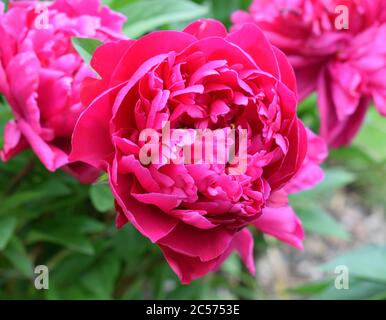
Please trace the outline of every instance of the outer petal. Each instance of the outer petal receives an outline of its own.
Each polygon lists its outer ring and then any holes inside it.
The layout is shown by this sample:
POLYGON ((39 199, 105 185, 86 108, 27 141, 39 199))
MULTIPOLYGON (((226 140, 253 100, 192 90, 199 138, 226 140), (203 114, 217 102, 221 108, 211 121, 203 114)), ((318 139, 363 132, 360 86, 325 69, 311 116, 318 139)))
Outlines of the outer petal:
POLYGON ((62 170, 68 173, 84 184, 89 184, 93 183, 98 179, 100 172, 99 170, 95 168, 84 163, 78 162, 74 162, 62 167, 62 170))
POLYGON ((320 66, 319 65, 317 66, 309 66, 302 68, 297 68, 296 71, 296 76, 298 88, 298 93, 299 99, 300 101, 306 98, 316 89, 316 85, 320 70, 320 66))
POLYGON ((81 115, 75 127, 72 138, 72 151, 69 158, 71 162, 81 161, 89 164, 97 168, 106 169, 106 160, 113 155, 114 149, 110 136, 109 121, 112 116, 112 106, 114 98, 122 86, 118 86, 105 92, 91 103, 91 104, 81 115))
POLYGON ((197 41, 197 39, 188 33, 173 31, 157 31, 144 36, 133 44, 121 59, 119 64, 112 75, 112 85, 117 84, 123 81, 130 79, 132 76, 144 62, 155 56, 162 54, 167 54, 171 52, 180 52, 193 42, 197 41))
POLYGON ((300 168, 305 158, 307 151, 307 136, 305 128, 302 122, 296 118, 294 118, 289 130, 288 138, 292 144, 290 147, 288 152, 278 167, 277 164, 269 169, 269 175, 266 176, 272 189, 273 190, 281 189, 285 183, 287 183, 296 173, 300 168))
POLYGON ((177 275, 180 280, 182 284, 189 284, 193 280, 201 277, 214 270, 218 264, 218 258, 210 261, 202 262, 199 258, 195 257, 190 257, 179 253, 165 246, 160 246, 166 259, 170 266, 177 275))
POLYGON ((6 72, 8 77, 9 91, 12 98, 15 102, 10 106, 18 116, 26 118, 30 124, 35 127, 39 126, 40 114, 36 101, 36 92, 39 82, 40 63, 34 53, 30 52, 22 53, 12 58, 6 68, 6 72))
POLYGON ((124 54, 135 42, 134 40, 120 40, 118 41, 105 43, 96 49, 93 55, 90 63, 93 69, 99 74, 102 79, 91 78, 87 78, 82 82, 81 99, 83 105, 89 106, 91 102, 105 90, 107 90, 111 75, 112 75, 121 58, 124 54))
POLYGON ((68 163, 68 155, 64 151, 53 145, 49 144, 40 137, 26 121, 19 119, 18 122, 18 126, 23 135, 26 139, 30 145, 36 155, 49 171, 55 171, 59 168, 68 163))
POLYGON ((233 251, 236 251, 240 256, 249 273, 255 276, 256 270, 253 252, 254 252, 254 240, 252 235, 250 231, 245 228, 235 235, 227 251, 218 262, 218 267, 220 267, 225 261, 233 251))
POLYGON ((328 156, 328 149, 326 143, 324 139, 314 134, 311 130, 307 129, 308 142, 308 146, 307 155, 305 160, 302 166, 297 174, 291 180, 285 187, 286 191, 291 194, 313 188, 322 181, 324 177, 324 173, 320 165, 328 156))
POLYGON ((375 105, 375 106, 378 111, 382 116, 386 117, 386 88, 382 90, 374 90, 372 96, 373 94, 373 98, 375 105))
POLYGON ((254 24, 248 23, 243 25, 240 29, 234 32, 229 34, 226 38, 230 42, 235 44, 246 52, 252 57, 255 62, 262 70, 267 72, 271 74, 275 77, 279 79, 280 77, 279 66, 276 57, 275 53, 272 46, 268 41, 261 30, 254 24))
POLYGON ((268 207, 263 210, 263 214, 254 222, 254 226, 264 233, 268 234, 298 249, 303 250, 303 246, 302 242, 304 239, 304 233, 300 219, 296 215, 290 207, 276 208, 270 208, 268 207))
POLYGON ((336 113, 335 105, 332 98, 332 94, 330 82, 331 80, 326 68, 320 75, 318 81, 318 106, 320 111, 321 123, 321 136, 327 141, 328 145, 334 148, 350 144, 357 133, 363 122, 370 103, 369 98, 362 98, 354 113, 344 119, 339 120, 336 113))
POLYGON ((202 261, 197 258, 188 256, 177 252, 165 246, 160 246, 169 264, 183 284, 188 284, 193 280, 203 276, 218 269, 234 250, 238 252, 243 262, 246 266, 249 272, 253 275, 255 274, 255 265, 253 255, 253 238, 250 232, 246 228, 235 235, 224 254, 212 260, 206 261, 202 261))
POLYGON ((293 69, 285 55, 282 51, 275 47, 273 47, 274 52, 276 56, 279 67, 280 74, 280 78, 284 84, 286 84, 289 89, 294 92, 297 93, 297 83, 294 70, 293 69))
POLYGON ((135 42, 134 40, 121 40, 119 41, 106 43, 98 47, 95 51, 93 55, 90 63, 93 68, 103 79, 108 81, 112 73, 118 64, 121 58, 125 53, 135 42))
POLYGON ((15 121, 11 121, 7 123, 4 132, 4 144, 3 148, 0 152, 0 158, 4 161, 8 161, 16 155, 28 147, 28 143, 23 137, 15 121))
POLYGON ((223 24, 216 20, 210 19, 200 19, 188 25, 183 31, 192 35, 199 39, 216 36, 219 37, 226 37, 227 33, 225 26, 223 24))
POLYGON ((208 230, 197 229, 197 228, 181 223, 176 226, 176 228, 166 236, 158 241, 157 243, 163 246, 166 246, 179 253, 185 255, 192 257, 197 257, 202 261, 210 261, 224 254, 231 242, 233 237, 233 232, 220 228, 208 230), (192 241, 194 239, 197 241, 192 241))
POLYGON ((231 21, 232 21, 234 25, 232 26, 231 31, 234 31, 240 28, 243 24, 248 23, 254 23, 254 21, 252 17, 248 12, 240 10, 233 12, 231 16, 231 21))
POLYGON ((114 167, 109 166, 109 174, 110 186, 116 200, 116 204, 119 208, 120 214, 118 224, 120 226, 124 223, 126 219, 131 223, 145 236, 149 238, 152 242, 156 242, 170 233, 174 229, 178 222, 178 220, 168 215, 155 206, 145 205, 137 201, 137 200, 130 196, 131 188, 130 176, 117 175, 114 171, 114 167))
POLYGON ((106 31, 120 33, 122 29, 123 25, 126 20, 125 16, 117 12, 112 11, 106 6, 102 6, 100 0, 79 0, 75 1, 69 0, 57 0, 52 4, 52 8, 60 11, 65 12, 69 15, 88 15, 100 17, 102 26, 105 27, 106 31))

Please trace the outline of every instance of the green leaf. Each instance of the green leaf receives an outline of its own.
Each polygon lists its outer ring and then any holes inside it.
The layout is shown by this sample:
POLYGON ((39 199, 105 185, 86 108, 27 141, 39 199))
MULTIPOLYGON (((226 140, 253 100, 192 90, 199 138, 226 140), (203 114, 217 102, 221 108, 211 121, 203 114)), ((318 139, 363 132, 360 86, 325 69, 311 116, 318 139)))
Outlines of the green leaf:
POLYGON ((60 214, 52 217, 48 220, 43 222, 40 222, 38 227, 35 229, 45 232, 56 232, 56 230, 61 230, 74 233, 84 234, 91 233, 95 233, 103 231, 105 228, 104 224, 92 218, 86 216, 69 214, 64 215, 60 214))
MULTIPOLYGON (((105 225, 97 220, 84 216, 71 216, 67 218, 66 219, 66 225, 71 226, 73 230, 77 230, 81 233, 87 234, 92 233, 97 233, 101 232, 105 230, 105 225)), ((63 221, 62 219, 62 223, 63 225, 63 221)))
POLYGON ((55 287, 53 287, 50 282, 50 288, 45 293, 48 300, 94 300, 98 298, 99 297, 94 297, 90 291, 78 284, 74 284, 68 285, 59 289, 55 287))
POLYGON ((311 233, 315 233, 320 235, 339 238, 345 240, 350 240, 350 234, 328 213, 321 207, 317 204, 312 202, 305 204, 296 204, 296 201, 292 200, 291 203, 293 206, 295 211, 301 220, 305 230, 311 233))
POLYGON ((130 3, 138 2, 143 0, 124 0, 126 1, 118 0, 103 0, 103 4, 104 3, 110 7, 110 9, 118 11, 122 11, 122 7, 130 3))
POLYGON ((9 242, 7 248, 2 252, 7 258, 19 272, 23 275, 28 278, 32 277, 33 271, 33 265, 28 255, 27 254, 22 242, 18 238, 13 237, 9 242))
POLYGON ((354 146, 344 147, 334 150, 330 150, 329 158, 335 162, 342 163, 347 168, 357 170, 361 170, 364 168, 368 168, 369 166, 373 166, 374 162, 364 151, 359 148, 354 146))
POLYGON ((353 144, 363 151, 376 162, 386 161, 386 144, 384 143, 384 139, 386 135, 386 119, 379 114, 373 106, 369 111, 366 116, 365 121, 358 135, 353 144))
POLYGON ((101 257, 95 264, 93 268, 88 270, 86 274, 82 277, 81 282, 84 286, 94 294, 99 299, 111 299, 114 289, 116 281, 118 277, 120 267, 120 263, 117 256, 113 253, 111 253, 101 257))
POLYGON ((74 47, 87 64, 90 65, 90 62, 93 54, 97 48, 98 47, 102 44, 102 42, 96 39, 90 38, 82 38, 74 37, 71 39, 74 47))
POLYGON ((15 217, 11 216, 7 216, 3 217, 0 217, 0 250, 2 250, 6 247, 16 228, 17 223, 17 219, 15 217))
POLYGON ((39 190, 43 191, 44 192, 51 197, 65 196, 71 194, 71 189, 62 181, 52 178, 54 179, 49 180, 43 184, 39 186, 39 190))
POLYGON ((296 194, 290 196, 290 201, 291 205, 302 221, 304 227, 308 232, 315 233, 325 236, 329 236, 348 240, 350 237, 349 233, 319 204, 326 196, 339 189, 347 185, 355 180, 355 176, 351 172, 337 168, 325 170, 325 177, 322 183, 312 189, 296 194))
POLYGON ((288 292, 297 294, 302 295, 313 295, 321 293, 331 286, 332 280, 330 279, 325 279, 327 280, 323 280, 315 282, 307 283, 297 287, 287 289, 288 292))
POLYGON ((40 199, 45 198, 45 193, 40 190, 38 191, 30 191, 18 192, 4 199, 2 199, 2 204, 0 208, 0 215, 5 214, 10 212, 14 209, 18 207, 29 203, 32 201, 40 199))
POLYGON ((144 294, 144 290, 143 290, 145 279, 140 277, 136 278, 133 283, 129 286, 125 292, 122 297, 123 300, 138 300, 145 299, 144 294))
POLYGON ((84 235, 72 232, 68 230, 64 229, 56 229, 54 230, 33 230, 28 234, 27 239, 28 243, 33 243, 42 241, 61 245, 70 249, 77 251, 81 253, 90 255, 94 254, 94 249, 90 241, 84 235))
POLYGON ((221 267, 221 270, 224 272, 229 274, 230 275, 236 276, 241 272, 242 268, 239 256, 234 253, 235 254, 231 254, 226 260, 221 267))
POLYGON ((214 18, 223 22, 228 26, 230 25, 230 18, 232 13, 240 8, 240 0, 229 0, 225 1, 221 0, 211 0, 211 8, 214 18))
MULTIPOLYGON (((10 110, 10 108, 4 97, 0 94, 0 132, 3 133, 4 132, 4 128, 7 122, 11 119, 12 119, 12 114, 10 110)), ((3 134, 1 134, 0 137, 0 147, 2 148, 4 139, 3 134)))
POLYGON ((351 183, 355 180, 355 175, 352 173, 346 170, 337 168, 335 168, 331 169, 325 170, 325 176, 324 180, 320 185, 316 187, 316 192, 322 192, 333 191, 337 189, 343 188, 351 183))
POLYGON ((104 183, 99 183, 92 185, 90 189, 90 198, 95 208, 100 212, 106 212, 110 210, 114 209, 114 199, 108 184, 104 183))
POLYGON ((204 5, 199 5, 187 0, 165 0, 161 1, 157 0, 145 0, 141 1, 137 1, 127 4, 123 4, 118 8, 127 18, 127 22, 124 28, 125 34, 131 38, 136 38, 165 24, 192 20, 204 16, 208 14, 208 7, 204 5))
POLYGON ((384 282, 386 285, 386 246, 369 246, 358 249, 347 254, 339 257, 332 261, 322 266, 322 270, 333 272, 337 266, 342 265, 347 266, 350 274, 350 276, 355 276, 357 277, 375 281, 384 282))
POLYGON ((95 260, 95 256, 91 256, 78 253, 71 253, 63 257, 60 261, 60 263, 55 262, 54 264, 48 262, 48 266, 52 267, 52 281, 50 281, 50 288, 57 288, 59 292, 66 286, 67 286, 73 282, 78 283, 78 279, 81 278, 88 268, 92 265, 95 260))
POLYGON ((313 299, 324 300, 368 300, 379 299, 383 297, 386 293, 386 284, 366 281, 359 279, 355 279, 350 278, 349 287, 348 289, 341 289, 339 290, 335 288, 334 279, 330 280, 330 285, 323 291, 312 296, 313 299))
POLYGON ((323 181, 313 189, 305 191, 296 196, 304 198, 317 197, 324 197, 328 194, 330 194, 336 190, 344 187, 355 181, 355 175, 347 170, 338 168, 334 168, 332 169, 328 169, 324 170, 325 174, 325 177, 323 181))
POLYGON ((314 110, 316 108, 317 104, 317 97, 316 93, 313 93, 311 94, 301 102, 299 104, 298 108, 298 112, 302 113, 310 110, 314 110))
POLYGON ((297 113, 301 119, 306 125, 308 127, 314 131, 317 132, 319 131, 320 123, 320 118, 318 113, 317 102, 317 98, 316 93, 313 93, 310 95, 300 103, 299 104, 297 109, 297 113))

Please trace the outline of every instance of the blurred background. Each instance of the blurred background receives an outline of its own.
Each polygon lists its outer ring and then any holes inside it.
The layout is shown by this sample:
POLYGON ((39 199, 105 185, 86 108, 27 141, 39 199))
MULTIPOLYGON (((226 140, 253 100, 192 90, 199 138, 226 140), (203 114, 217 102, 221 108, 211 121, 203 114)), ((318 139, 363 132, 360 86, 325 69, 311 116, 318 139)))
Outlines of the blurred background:
MULTIPOLYGON (((128 225, 118 232, 114 226, 115 215, 112 198, 105 177, 93 186, 83 186, 62 172, 48 173, 28 150, 10 162, 0 164, 0 299, 386 299, 386 218, 385 214, 386 194, 386 120, 371 110, 359 135, 351 147, 332 151, 324 166, 326 177, 323 183, 313 190, 292 196, 291 203, 302 220, 307 234, 304 251, 300 252, 281 244, 272 238, 265 237, 253 230, 255 237, 256 278, 249 275, 236 255, 231 256, 218 273, 209 275, 183 287, 165 262, 159 249, 128 225), (50 271, 49 290, 36 290, 34 286, 34 267, 41 264, 47 265, 50 271), (349 273, 349 289, 336 289, 336 266, 347 266, 349 273)), ((124 13, 128 18, 124 33, 133 39, 156 29, 182 29, 189 21, 202 17, 213 17, 230 26, 229 16, 234 10, 248 8, 250 0, 110 0, 105 2, 113 9, 124 13)), ((316 98, 312 95, 299 106, 299 115, 306 124, 317 131, 318 127, 316 98)), ((0 97, 0 132, 11 115, 6 102, 0 97)), ((0 146, 4 143, 0 134, 0 146)))

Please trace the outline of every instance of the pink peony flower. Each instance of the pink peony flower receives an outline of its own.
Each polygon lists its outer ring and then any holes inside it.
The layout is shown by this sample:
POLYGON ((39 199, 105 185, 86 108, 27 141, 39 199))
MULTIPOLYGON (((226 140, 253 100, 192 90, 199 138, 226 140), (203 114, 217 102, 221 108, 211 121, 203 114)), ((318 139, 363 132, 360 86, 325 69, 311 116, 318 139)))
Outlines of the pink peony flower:
MULTIPOLYGON (((285 198, 288 193, 283 189, 301 172, 307 149, 307 132, 296 114, 297 97, 293 70, 282 53, 270 45, 256 25, 248 24, 229 35, 222 24, 214 20, 200 20, 188 26, 183 32, 163 31, 151 33, 138 40, 119 41, 101 46, 94 53, 91 64, 101 78, 86 78, 82 92, 82 101, 89 106, 81 115, 74 131, 71 160, 85 162, 108 172, 110 185, 116 201, 118 228, 129 222, 160 247, 167 261, 184 284, 217 269, 233 250, 238 252, 250 272, 254 273, 253 250, 253 238, 247 226, 270 214, 266 208, 274 202, 278 193, 285 198), (219 129, 242 128, 247 130, 246 171, 236 175, 229 174, 232 165, 213 163, 142 163, 140 150, 154 143, 140 138, 144 129, 154 129, 160 136, 168 120, 172 129, 219 129)), ((283 212, 275 213, 274 220, 264 223, 271 228, 267 232, 278 236, 292 232, 293 224, 285 207, 283 212)), ((294 236, 302 240, 300 221, 296 221, 297 227, 294 236)), ((316 159, 310 156, 309 161, 316 159)))
POLYGON ((80 91, 82 80, 93 73, 71 45, 71 37, 92 37, 104 41, 122 39, 121 31, 125 18, 119 14, 111 11, 105 6, 101 6, 99 0, 83 0, 79 1, 57 0, 53 2, 23 1, 11 2, 6 13, 0 10, 0 93, 4 95, 11 107, 15 119, 10 121, 5 127, 5 143, 0 154, 2 161, 7 161, 26 148, 30 147, 49 171, 61 168, 77 177, 81 181, 87 183, 96 179, 99 173, 95 168, 79 163, 69 163, 68 157, 71 147, 71 137, 76 121, 84 108, 80 102, 80 91))
POLYGON ((251 6, 248 12, 238 11, 233 14, 234 29, 238 29, 246 22, 255 22, 261 27, 272 43, 286 53, 295 70, 297 76, 300 100, 304 98, 312 92, 317 90, 321 122, 321 134, 332 148, 350 144, 360 128, 371 100, 382 115, 386 116, 386 85, 383 81, 386 75, 386 46, 384 42, 386 38, 386 1, 380 0, 255 0, 251 6), (340 23, 344 17, 344 12, 338 10, 341 5, 348 7, 348 29, 341 29, 340 23))

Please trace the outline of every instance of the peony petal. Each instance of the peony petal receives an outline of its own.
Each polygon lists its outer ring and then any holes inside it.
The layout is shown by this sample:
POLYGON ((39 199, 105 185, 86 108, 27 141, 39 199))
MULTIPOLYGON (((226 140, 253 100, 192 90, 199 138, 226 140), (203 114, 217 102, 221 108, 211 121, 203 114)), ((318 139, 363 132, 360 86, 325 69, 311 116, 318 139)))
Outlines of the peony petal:
POLYGON ((225 26, 220 22, 216 20, 212 19, 200 19, 188 25, 183 31, 183 32, 188 33, 194 36, 198 39, 203 39, 209 37, 214 37, 214 36, 226 38, 227 32, 225 26))
POLYGON ((4 143, 3 148, 0 152, 0 157, 2 161, 8 161, 16 155, 24 150, 29 146, 27 141, 23 137, 15 121, 9 121, 6 125, 4 131, 4 143))
POLYGON ((282 51, 275 47, 273 47, 274 53, 275 53, 279 68, 280 74, 280 78, 285 85, 292 91, 296 93, 297 93, 297 83, 294 70, 293 69, 284 53, 282 51))
POLYGON ((279 65, 274 51, 272 47, 266 38, 261 30, 254 24, 246 23, 238 30, 234 32, 229 34, 225 39, 233 43, 246 52, 252 57, 255 62, 262 70, 267 72, 271 74, 275 77, 279 79, 280 77, 279 65))
POLYGON ((302 166, 298 172, 285 187, 286 191, 291 194, 310 189, 314 187, 321 182, 324 178, 324 173, 320 165, 328 156, 328 148, 326 143, 324 139, 314 134, 311 130, 307 129, 308 145, 307 155, 305 160, 302 166))
POLYGON ((94 70, 102 77, 104 81, 109 81, 111 75, 116 67, 119 63, 121 59, 125 54, 132 46, 135 42, 135 40, 119 40, 121 41, 109 42, 104 44, 98 47, 95 51, 93 55, 90 63, 94 70))
POLYGON ((168 235, 156 242, 162 246, 166 246, 175 251, 190 257, 197 257, 202 261, 209 261, 219 257, 226 251, 233 237, 233 232, 221 228, 206 230, 200 229, 181 223, 179 223, 168 235), (192 241, 193 238, 196 241, 192 241))
POLYGON ((80 161, 84 162, 101 169, 106 169, 106 160, 114 153, 114 148, 110 137, 109 120, 112 115, 111 106, 112 100, 121 88, 124 85, 120 85, 105 92, 93 101, 91 105, 82 113, 75 127, 72 139, 72 150, 69 158, 71 162, 80 161))
POLYGON ((303 250, 304 233, 300 219, 296 215, 290 207, 274 208, 270 208, 268 207, 263 210, 263 214, 253 223, 257 229, 282 241, 300 250, 303 250))
POLYGON ((193 210, 172 210, 169 214, 181 220, 185 223, 193 226, 200 229, 212 229, 218 226, 212 223, 204 216, 206 213, 205 211, 193 210))
POLYGON ((256 272, 254 257, 254 240, 252 235, 250 231, 245 228, 236 234, 233 239, 227 251, 221 258, 218 262, 218 269, 234 250, 240 255, 240 257, 248 271, 251 275, 255 276, 256 272))
POLYGON ((186 33, 174 31, 158 31, 149 34, 136 41, 125 53, 122 57, 119 64, 111 77, 113 85, 130 79, 133 75, 144 62, 158 55, 165 54, 172 52, 179 52, 186 48, 189 45, 197 41, 195 37, 186 33))
POLYGON ((78 162, 74 162, 62 167, 62 170, 68 173, 74 177, 78 180, 83 184, 91 184, 95 182, 98 178, 101 172, 97 169, 84 163, 78 162))
POLYGON ((30 124, 22 119, 18 120, 18 126, 21 132, 30 145, 34 152, 49 171, 55 171, 59 168, 68 163, 68 155, 63 151, 57 147, 46 142, 31 128, 30 124))
POLYGON ((350 144, 357 133, 363 122, 370 103, 369 98, 362 98, 354 113, 347 117, 343 120, 339 121, 336 112, 334 103, 332 99, 331 90, 331 80, 329 74, 325 68, 321 73, 318 80, 318 104, 321 120, 321 129, 320 134, 325 139, 329 146, 334 148, 350 144))
POLYGON ((134 198, 130 196, 131 183, 127 176, 117 175, 115 181, 111 166, 108 169, 110 186, 116 200, 118 206, 119 206, 129 222, 133 224, 143 235, 149 238, 152 242, 156 242, 160 239, 166 236, 176 227, 178 220, 169 216, 156 207, 149 205, 145 205, 139 202, 134 198))
POLYGON ((297 68, 295 69, 298 88, 298 91, 299 101, 301 101, 308 97, 311 93, 315 91, 316 87, 317 80, 321 69, 320 65, 316 65, 318 66, 313 66, 301 68, 297 68))
POLYGON ((161 249, 166 259, 170 266, 177 275, 180 280, 182 284, 189 284, 191 281, 201 277, 213 271, 216 267, 218 263, 218 259, 213 260, 204 262, 199 259, 194 257, 190 257, 179 253, 165 246, 160 246, 161 249))

